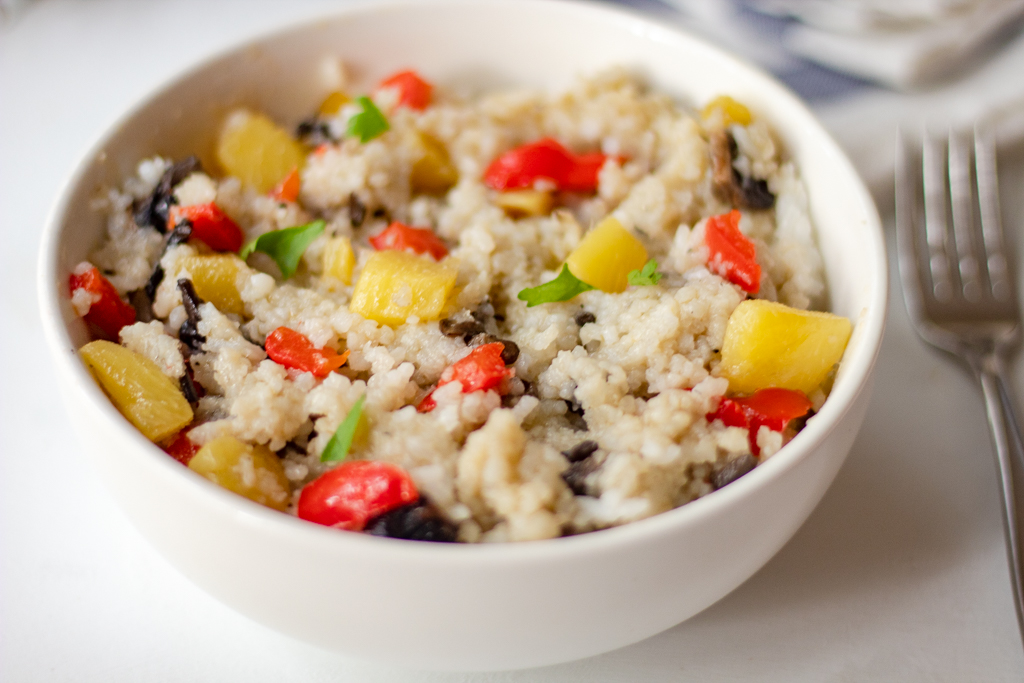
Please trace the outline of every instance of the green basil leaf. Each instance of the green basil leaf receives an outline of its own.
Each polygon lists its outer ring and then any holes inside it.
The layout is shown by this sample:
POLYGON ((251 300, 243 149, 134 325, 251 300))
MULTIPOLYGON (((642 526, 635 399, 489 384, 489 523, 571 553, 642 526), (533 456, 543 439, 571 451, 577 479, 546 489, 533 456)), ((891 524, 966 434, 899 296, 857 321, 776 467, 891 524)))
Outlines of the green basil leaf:
POLYGON ((286 279, 294 275, 304 251, 325 230, 325 220, 316 220, 308 224, 269 232, 262 235, 242 248, 239 255, 244 261, 254 250, 267 254, 275 261, 286 279))
POLYGON ((369 97, 361 96, 356 101, 362 111, 349 118, 347 129, 347 135, 351 137, 358 137, 363 144, 382 134, 389 129, 389 124, 386 118, 369 97))
POLYGON ((550 302, 567 301, 573 298, 580 293, 594 289, 593 287, 575 277, 569 270, 568 265, 563 265, 562 269, 558 276, 553 280, 538 286, 520 291, 517 296, 519 299, 527 302, 528 307, 550 302))
POLYGON ((633 270, 628 273, 627 280, 629 285, 640 286, 644 286, 657 285, 663 275, 656 271, 658 264, 654 259, 650 259, 645 265, 642 270, 633 270))
POLYGON ((328 443, 320 458, 322 462, 342 461, 347 457, 362 414, 362 409, 367 395, 363 394, 355 403, 328 443))

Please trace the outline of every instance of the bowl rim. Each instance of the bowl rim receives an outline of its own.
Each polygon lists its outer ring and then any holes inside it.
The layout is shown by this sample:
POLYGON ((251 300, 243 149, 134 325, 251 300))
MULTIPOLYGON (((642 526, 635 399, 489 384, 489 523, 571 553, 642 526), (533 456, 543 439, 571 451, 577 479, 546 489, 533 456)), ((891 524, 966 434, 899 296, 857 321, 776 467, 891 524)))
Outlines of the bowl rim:
POLYGON ((644 543, 722 512, 756 489, 763 488, 803 462, 837 428, 841 418, 865 389, 881 347, 887 310, 888 274, 882 225, 872 197, 846 155, 802 100, 764 70, 680 28, 634 9, 570 0, 383 0, 327 9, 232 43, 194 61, 142 92, 123 112, 96 134, 62 183, 45 221, 37 266, 37 288, 44 335, 56 368, 99 410, 108 428, 116 430, 139 447, 154 467, 163 467, 170 481, 230 513, 245 525, 260 525, 268 536, 284 536, 295 542, 321 544, 402 559, 439 563, 472 561, 480 564, 547 561, 571 554, 598 554, 644 543), (822 409, 790 443, 750 473, 729 485, 676 508, 617 526, 565 537, 521 542, 461 544, 413 543, 361 534, 346 534, 265 507, 229 491, 184 468, 146 438, 120 414, 80 360, 63 320, 60 303, 66 274, 58 274, 60 240, 75 190, 80 186, 90 168, 120 131, 154 99, 182 84, 219 61, 262 44, 330 22, 410 8, 513 6, 539 11, 581 12, 593 20, 623 25, 622 30, 659 42, 687 42, 717 62, 747 73, 771 100, 803 117, 841 172, 851 180, 848 189, 865 209, 863 235, 870 243, 866 250, 873 270, 866 305, 855 325, 860 343, 843 357, 843 371, 822 409))

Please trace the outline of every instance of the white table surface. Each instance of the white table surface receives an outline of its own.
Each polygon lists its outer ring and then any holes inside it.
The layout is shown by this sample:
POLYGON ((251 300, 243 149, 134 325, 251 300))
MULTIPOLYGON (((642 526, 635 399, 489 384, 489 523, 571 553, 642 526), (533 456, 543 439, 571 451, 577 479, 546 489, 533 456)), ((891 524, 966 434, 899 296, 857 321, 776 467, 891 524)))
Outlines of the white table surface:
MULTIPOLYGON (((824 500, 798 534, 768 565, 734 593, 690 621, 634 646, 588 660, 532 671, 482 674, 421 673, 364 663, 300 643, 239 616, 188 583, 147 544, 109 499, 67 423, 44 346, 36 309, 35 268, 40 229, 65 176, 90 143, 124 108, 165 76, 243 37, 331 6, 328 2, 68 0, 34 2, 0 33, 0 682, 235 681, 513 682, 632 681, 1012 681, 1024 677, 1024 659, 1010 600, 993 461, 979 393, 966 373, 924 347, 911 330, 894 280, 888 331, 881 354, 873 404, 852 453, 824 500)), ((1007 226, 1024 226, 1024 158, 1020 151, 1002 156, 1007 226)))

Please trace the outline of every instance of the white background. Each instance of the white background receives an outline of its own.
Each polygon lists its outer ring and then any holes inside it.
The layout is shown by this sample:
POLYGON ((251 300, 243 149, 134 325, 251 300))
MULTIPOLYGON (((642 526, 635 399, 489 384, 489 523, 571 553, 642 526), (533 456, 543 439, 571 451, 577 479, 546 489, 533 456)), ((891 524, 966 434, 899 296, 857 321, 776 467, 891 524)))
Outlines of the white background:
MULTIPOLYGON (((513 682, 526 681, 1012 681, 1024 676, 1024 657, 1011 605, 993 461, 980 396, 968 374, 921 344, 909 327, 895 278, 874 400, 854 450, 821 505, 790 543, 750 581, 703 614, 643 643, 596 658, 541 670, 485 674, 417 673, 362 663, 294 641, 237 615, 191 585, 150 548, 107 497, 68 424, 42 340, 36 305, 35 268, 40 231, 64 178, 87 147, 122 110, 168 75, 244 37, 338 4, 326 2, 47 0, 33 4, 0 30, 0 682, 235 681, 513 682)), ((1024 153, 1011 151, 1001 157, 1006 224, 1015 234, 1024 224, 1024 153)))

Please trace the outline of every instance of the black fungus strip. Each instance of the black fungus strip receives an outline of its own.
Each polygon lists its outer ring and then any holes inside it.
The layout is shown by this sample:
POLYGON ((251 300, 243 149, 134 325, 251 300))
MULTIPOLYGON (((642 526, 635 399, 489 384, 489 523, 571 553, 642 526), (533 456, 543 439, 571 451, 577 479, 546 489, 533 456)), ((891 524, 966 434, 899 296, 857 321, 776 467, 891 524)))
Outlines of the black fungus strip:
POLYGON ((365 221, 367 209, 365 205, 354 192, 349 195, 348 205, 350 225, 354 228, 360 228, 365 221))
POLYGON ((565 416, 571 427, 577 431, 587 431, 589 429, 584 417, 584 410, 579 404, 572 401, 565 400, 568 410, 565 416))
POLYGON ((400 539, 434 542, 455 542, 457 538, 457 529, 453 523, 444 518, 434 506, 422 500, 397 508, 372 519, 367 523, 366 532, 372 535, 400 539))
POLYGON ((712 476, 712 483, 717 490, 735 481, 755 468, 756 464, 756 460, 752 455, 748 453, 728 461, 714 472, 712 476))
POLYGON ((201 352, 203 344, 206 340, 205 336, 199 334, 195 323, 190 319, 183 322, 179 330, 179 339, 187 345, 192 352, 201 352))
POLYGON ((585 459, 575 462, 561 474, 562 479, 575 495, 587 495, 586 479, 592 473, 597 470, 598 466, 596 462, 591 458, 585 458, 585 459))
POLYGON ((311 147, 315 147, 333 141, 328 124, 314 116, 299 123, 296 129, 296 135, 302 142, 311 147))
POLYGON ((161 265, 157 264, 152 273, 144 288, 146 294, 147 294, 151 301, 155 299, 156 291, 165 276, 165 272, 161 265))
POLYGON ((561 453, 572 463, 578 462, 590 457, 595 452, 598 450, 599 446, 597 442, 592 440, 584 440, 567 451, 561 453))
POLYGON ((199 160, 196 156, 192 155, 174 164, 164 175, 161 180, 162 182, 166 179, 168 191, 172 190, 178 184, 187 178, 190 174, 203 170, 199 160))
POLYGON ((183 395, 193 408, 198 404, 199 396, 195 385, 190 373, 186 372, 179 380, 181 390, 183 395))
POLYGON ((150 226, 156 227, 162 234, 166 229, 165 223, 162 228, 155 225, 155 220, 153 216, 153 209, 154 195, 151 194, 144 199, 133 202, 133 217, 136 224, 141 227, 150 226))
POLYGON ((759 210, 768 209, 774 206, 775 196, 768 189, 767 182, 762 179, 756 179, 742 175, 732 164, 738 156, 738 148, 735 139, 731 133, 727 133, 729 156, 729 163, 732 174, 730 189, 733 203, 738 207, 759 210))
POLYGON ((183 304, 189 319, 197 322, 201 319, 197 308, 205 302, 197 295, 192 281, 186 278, 180 278, 177 282, 177 287, 181 292, 183 304))
POLYGON ((181 278, 177 282, 178 289, 181 291, 182 301, 188 316, 187 320, 183 322, 179 330, 179 339, 183 342, 194 352, 202 352, 202 344, 207 340, 198 332, 197 325, 201 318, 197 309, 204 301, 198 297, 191 281, 185 278, 181 278))
POLYGON ((148 293, 148 283, 144 288, 138 289, 128 293, 129 300, 136 313, 136 321, 147 323, 154 319, 152 312, 152 298, 148 293))
POLYGON ((470 336, 470 338, 485 331, 484 326, 476 320, 460 321, 456 321, 449 318, 445 318, 440 321, 439 326, 441 333, 450 338, 470 336))
POLYGON ((792 419, 787 426, 788 430, 791 430, 793 434, 799 433, 801 431, 805 428, 808 420, 813 417, 816 413, 812 408, 805 415, 792 419))
POLYGON ((165 171, 152 193, 135 208, 134 216, 136 223, 140 226, 152 226, 161 233, 166 233, 167 223, 171 206, 177 203, 173 195, 174 187, 194 172, 201 170, 201 165, 197 157, 190 156, 172 165, 165 171))
POLYGON ((771 193, 765 180, 745 176, 732 165, 739 154, 734 136, 727 131, 715 131, 709 141, 712 160, 712 180, 713 190, 716 196, 738 208, 745 208, 757 210, 770 209, 775 203, 775 195, 771 193))
POLYGON ((182 218, 175 226, 171 232, 165 246, 165 250, 186 242, 190 239, 193 229, 193 224, 188 218, 182 218))
POLYGON ((596 316, 591 312, 583 310, 577 313, 574 319, 577 325, 581 327, 587 324, 596 322, 596 316))
POLYGON ((505 365, 509 366, 514 364, 520 355, 520 350, 517 344, 508 340, 499 340, 503 347, 501 354, 501 358, 505 365))
POLYGON ((775 203, 775 195, 769 191, 766 180, 740 176, 739 181, 740 192, 743 205, 747 208, 758 210, 768 209, 773 207, 775 203))

